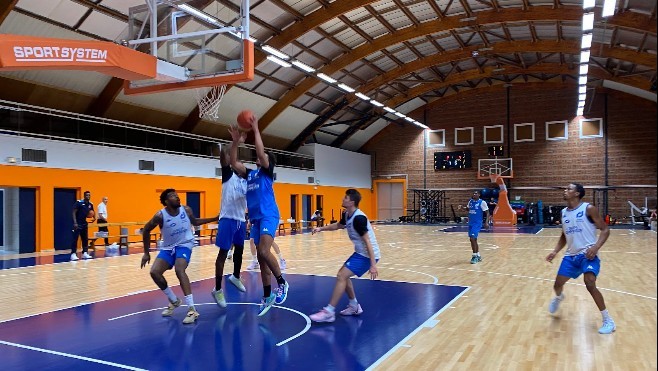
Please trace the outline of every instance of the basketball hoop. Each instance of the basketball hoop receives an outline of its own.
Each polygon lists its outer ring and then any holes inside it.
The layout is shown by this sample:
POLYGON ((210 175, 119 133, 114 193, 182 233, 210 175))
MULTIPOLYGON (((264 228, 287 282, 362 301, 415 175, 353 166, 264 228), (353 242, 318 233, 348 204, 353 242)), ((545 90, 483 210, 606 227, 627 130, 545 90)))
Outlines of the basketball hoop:
POLYGON ((496 183, 498 178, 500 177, 500 175, 495 173, 491 174, 490 173, 489 177, 491 181, 491 183, 496 183))
POLYGON ((209 91, 205 94, 203 89, 195 89, 195 97, 197 101, 199 110, 199 117, 203 119, 207 119, 211 121, 218 121, 218 112, 221 102, 226 91, 227 84, 220 85, 212 86, 209 91))

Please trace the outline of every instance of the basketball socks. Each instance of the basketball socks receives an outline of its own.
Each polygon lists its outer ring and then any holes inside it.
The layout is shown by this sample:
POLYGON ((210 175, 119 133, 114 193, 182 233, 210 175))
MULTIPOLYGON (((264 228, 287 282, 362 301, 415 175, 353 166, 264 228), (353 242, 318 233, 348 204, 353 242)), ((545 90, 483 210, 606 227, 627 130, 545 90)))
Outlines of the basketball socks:
POLYGON ((324 309, 331 313, 335 313, 335 307, 330 304, 328 304, 324 309))
POLYGON ((601 312, 603 321, 611 320, 611 318, 609 314, 607 309, 606 309, 602 311, 601 312))
POLYGON ((185 302, 188 307, 189 308, 194 307, 193 296, 192 294, 185 296, 185 302))
POLYGON ((171 303, 172 303, 176 302, 177 298, 175 294, 173 292, 170 287, 165 288, 167 289, 162 290, 163 292, 167 297, 171 303))
POLYGON ((277 255, 280 261, 284 259, 283 258, 282 253, 278 253, 277 255))
POLYGON ((349 305, 354 308, 357 308, 358 304, 358 302, 356 298, 352 299, 349 300, 349 305))
POLYGON ((286 283, 285 279, 281 276, 283 275, 280 275, 276 277, 277 283, 278 285, 282 285, 286 283))
POLYGON ((265 285, 264 287, 263 285, 264 293, 264 297, 267 298, 271 295, 271 285, 265 285))

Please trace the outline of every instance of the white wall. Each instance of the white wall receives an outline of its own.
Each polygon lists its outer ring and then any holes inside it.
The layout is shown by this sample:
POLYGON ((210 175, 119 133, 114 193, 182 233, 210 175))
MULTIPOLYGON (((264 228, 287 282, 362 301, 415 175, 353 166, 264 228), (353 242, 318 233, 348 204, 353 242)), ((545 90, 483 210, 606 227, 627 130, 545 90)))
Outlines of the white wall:
POLYGON ((315 143, 316 144, 308 144, 300 148, 300 152, 305 153, 309 152, 312 145, 315 162, 315 177, 319 184, 326 186, 355 187, 353 188, 371 188, 372 184, 371 173, 371 156, 315 143))
MULTIPOLYGON (((14 166, 25 166, 70 169, 165 175, 207 178, 215 178, 215 168, 220 167, 219 160, 213 159, 128 149, 123 149, 96 145, 65 142, 52 140, 20 137, 13 135, 0 134, 0 161, 6 163, 8 157, 21 158, 22 148, 38 149, 47 151, 47 163, 18 162, 14 166), (155 161, 155 171, 145 171, 139 170, 139 160, 155 161)), ((275 168, 278 183, 308 184, 308 177, 314 176, 314 172, 310 170, 305 170, 282 168, 275 168)), ((246 164, 247 167, 256 167, 252 164, 246 164)))
POLYGON ((18 253, 19 249, 19 204, 19 188, 12 188, 6 187, 0 189, 4 190, 4 247, 0 246, 0 250, 9 251, 18 253))

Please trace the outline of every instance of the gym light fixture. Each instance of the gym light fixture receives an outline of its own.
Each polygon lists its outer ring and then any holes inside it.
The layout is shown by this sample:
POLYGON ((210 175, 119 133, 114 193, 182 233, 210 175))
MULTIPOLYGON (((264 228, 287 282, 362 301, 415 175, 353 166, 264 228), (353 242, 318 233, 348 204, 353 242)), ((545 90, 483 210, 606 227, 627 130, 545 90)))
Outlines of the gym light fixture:
POLYGON ((361 99, 367 101, 371 100, 370 99, 369 97, 364 94, 363 94, 359 92, 355 93, 355 95, 356 96, 361 99))
POLYGON ((388 112, 390 113, 394 113, 397 112, 393 109, 387 106, 384 106, 383 109, 388 112))
POLYGON ((311 73, 315 72, 315 69, 299 61, 295 60, 291 62, 293 65, 307 72, 311 73))
POLYGON ((220 26, 223 26, 217 19, 204 12, 189 5, 185 4, 181 4, 176 7, 195 17, 212 24, 220 26))
POLYGON ((584 112, 584 109, 581 107, 580 106, 577 110, 577 114, 575 115, 579 116, 582 116, 584 112))
POLYGON ((587 83, 587 76, 585 75, 579 77, 579 85, 586 85, 587 83))
POLYGON ((589 63, 590 53, 590 51, 588 50, 583 50, 582 52, 581 50, 580 63, 580 64, 589 63))
POLYGON ((616 0, 605 0, 604 3, 602 13, 602 17, 607 17, 613 15, 614 15, 615 10, 616 0))
POLYGON ((582 75, 586 75, 588 72, 588 64, 581 64, 579 70, 579 74, 582 75))
POLYGON ((581 43, 581 49, 588 49, 591 47, 593 35, 592 33, 588 33, 583 35, 581 43))
POLYGON ((272 55, 268 55, 270 56, 267 56, 267 59, 281 66, 286 67, 291 67, 291 64, 272 55))
POLYGON ((284 53, 279 50, 267 45, 263 45, 262 48, 264 51, 277 57, 281 59, 287 60, 291 57, 284 53))
POLYGON ((583 5, 583 9, 587 9, 595 7, 596 0, 584 0, 583 5))
POLYGON ((579 101, 585 101, 586 97, 586 93, 582 94, 579 94, 579 101))
POLYGON ((580 85, 579 88, 578 93, 581 94, 586 94, 586 85, 580 85))
POLYGON ((345 84, 341 83, 340 82, 337 86, 341 89, 347 92, 351 93, 355 92, 355 89, 345 84))
POLYGON ((332 83, 332 84, 337 82, 337 80, 332 78, 329 76, 323 73, 318 73, 317 76, 321 79, 327 82, 332 83))
POLYGON ((594 13, 587 13, 583 15, 583 19, 582 30, 585 31, 589 31, 593 29, 594 19, 594 13))
POLYGON ((379 107, 383 107, 384 105, 384 104, 373 99, 374 100, 370 100, 370 103, 375 106, 379 107))

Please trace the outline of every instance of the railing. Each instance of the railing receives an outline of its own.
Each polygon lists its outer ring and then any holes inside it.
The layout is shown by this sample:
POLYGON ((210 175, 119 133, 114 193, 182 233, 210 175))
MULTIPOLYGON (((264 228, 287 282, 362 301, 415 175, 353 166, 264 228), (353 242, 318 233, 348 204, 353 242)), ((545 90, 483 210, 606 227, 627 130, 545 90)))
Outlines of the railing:
MULTIPOLYGON (((48 139, 121 148, 127 148, 198 157, 215 158, 213 151, 217 144, 230 145, 229 141, 215 138, 110 119, 97 117, 3 100, 0 100, 0 133, 25 137, 48 139)), ((269 150, 277 156, 277 166, 314 170, 314 157, 312 156, 277 150, 269 150)), ((239 149, 239 158, 246 162, 255 162, 256 158, 255 146, 245 145, 239 149)))

